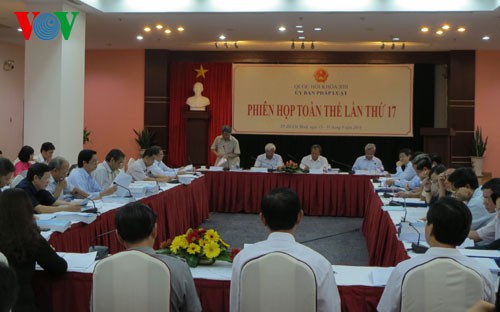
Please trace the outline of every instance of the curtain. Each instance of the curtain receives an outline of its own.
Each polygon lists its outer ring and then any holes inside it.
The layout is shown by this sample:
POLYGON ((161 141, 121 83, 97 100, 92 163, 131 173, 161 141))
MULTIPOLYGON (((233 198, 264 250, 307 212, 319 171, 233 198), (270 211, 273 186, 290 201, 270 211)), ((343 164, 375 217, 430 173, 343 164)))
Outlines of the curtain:
POLYGON ((215 161, 215 157, 209 149, 215 137, 220 134, 222 125, 226 124, 231 125, 232 117, 232 63, 172 63, 170 67, 170 94, 169 127, 168 163, 176 167, 187 164, 189 161, 186 157, 186 123, 182 115, 184 111, 189 109, 185 103, 187 98, 193 95, 193 86, 195 82, 203 82, 204 90, 202 94, 210 99, 210 104, 207 109, 211 116, 208 133, 204 134, 207 136, 209 161, 208 165, 212 165, 215 161), (202 76, 197 77, 197 70, 202 66, 206 71, 203 78, 202 76))

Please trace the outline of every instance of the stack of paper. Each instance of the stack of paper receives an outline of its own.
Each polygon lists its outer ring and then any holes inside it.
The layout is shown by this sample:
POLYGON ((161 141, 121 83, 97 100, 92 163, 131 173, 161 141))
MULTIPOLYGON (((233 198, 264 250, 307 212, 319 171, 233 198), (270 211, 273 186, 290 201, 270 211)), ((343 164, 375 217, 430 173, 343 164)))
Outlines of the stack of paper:
POLYGON ((93 213, 89 213, 65 212, 59 212, 55 214, 55 219, 58 220, 67 220, 73 222, 82 222, 88 224, 89 224, 96 220, 97 216, 97 215, 93 213))
POLYGON ((37 219, 39 220, 36 220, 37 225, 43 230, 46 229, 63 233, 65 231, 71 226, 71 222, 67 220, 61 220, 55 219, 43 220, 37 219))

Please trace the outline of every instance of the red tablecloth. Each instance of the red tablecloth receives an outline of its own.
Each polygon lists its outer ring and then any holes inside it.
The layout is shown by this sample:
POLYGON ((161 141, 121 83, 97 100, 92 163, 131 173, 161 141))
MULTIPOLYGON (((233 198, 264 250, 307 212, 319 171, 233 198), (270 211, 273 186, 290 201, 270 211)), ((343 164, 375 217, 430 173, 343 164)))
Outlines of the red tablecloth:
POLYGON ((209 194, 210 206, 211 211, 237 213, 235 212, 256 213, 260 212, 260 205, 262 197, 271 190, 278 187, 286 187, 294 190, 298 193, 305 215, 322 216, 336 216, 363 217, 365 209, 370 203, 365 195, 373 191, 369 176, 344 175, 267 173, 239 172, 206 172, 206 181, 209 194))
POLYGON ((372 191, 365 195, 369 198, 370 206, 366 209, 363 222, 362 229, 366 241, 369 257, 369 265, 372 266, 386 266, 384 267, 394 266, 400 262, 409 258, 403 244, 398 240, 396 229, 388 213, 381 209, 382 203, 380 199, 376 193, 372 191))
MULTIPOLYGON (((55 278, 44 272, 36 272, 34 282, 38 301, 42 311, 64 312, 68 311, 77 312, 88 312, 90 305, 90 299, 92 283, 92 275, 81 273, 68 273, 61 277, 55 278)), ((383 287, 351 286, 340 286, 339 291, 341 299, 342 311, 351 311, 356 312, 375 311, 383 291, 383 287)), ((229 304, 230 282, 200 279, 195 279, 195 283, 202 307, 204 312, 229 312, 229 304)))
MULTIPOLYGON (((196 179, 189 185, 180 185, 169 190, 141 200, 140 201, 150 207, 157 214, 158 230, 158 237, 154 247, 158 249, 159 243, 167 239, 183 233, 190 227, 197 227, 208 218, 208 194, 205 185, 205 178, 196 179)), ((110 253, 115 253, 124 249, 116 238, 115 234, 105 235, 95 241, 96 236, 115 229, 114 218, 117 210, 112 210, 97 217, 96 221, 88 225, 80 223, 74 225, 64 233, 56 233, 52 234, 49 243, 56 248, 57 251, 72 252, 88 252, 89 246, 96 243, 102 245, 109 246, 110 253)))

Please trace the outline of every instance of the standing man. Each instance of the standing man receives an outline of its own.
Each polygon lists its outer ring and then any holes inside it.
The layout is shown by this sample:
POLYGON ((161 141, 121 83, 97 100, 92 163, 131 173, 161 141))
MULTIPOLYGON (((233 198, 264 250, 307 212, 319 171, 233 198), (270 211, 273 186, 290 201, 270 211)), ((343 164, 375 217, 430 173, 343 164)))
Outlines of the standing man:
POLYGON ((265 147, 265 153, 258 156, 255 162, 254 167, 261 167, 271 169, 276 169, 284 164, 281 156, 275 153, 276 149, 276 146, 272 143, 268 143, 265 147))
POLYGON ((224 125, 221 130, 222 134, 216 137, 211 147, 212 152, 217 156, 214 166, 219 166, 229 168, 239 167, 240 163, 240 149, 238 140, 231 135, 232 129, 229 125, 224 125))
POLYGON ((92 172, 92 175, 96 181, 101 187, 103 190, 111 186, 113 181, 119 173, 121 168, 123 167, 125 155, 121 150, 117 149, 112 149, 107 153, 105 160, 97 166, 96 170, 92 172))
MULTIPOLYGON (((315 275, 317 288, 316 291, 317 312, 330 311, 340 311, 340 297, 336 284, 332 268, 331 263, 321 255, 315 251, 295 241, 294 234, 296 228, 303 218, 303 212, 297 194, 289 189, 279 188, 273 190, 262 199, 261 207, 260 220, 271 232, 265 241, 258 242, 250 246, 244 248, 235 258, 233 262, 230 295, 230 311, 235 312, 239 312, 239 288, 241 271, 244 265, 249 261, 255 258, 274 252, 282 252, 289 255, 306 264, 311 268, 315 275)), ((289 299, 291 298, 276 298, 276 300, 289 299)))
POLYGON ((78 168, 73 169, 70 174, 68 178, 68 182, 86 193, 90 194, 91 198, 94 199, 113 194, 117 189, 116 185, 106 188, 107 189, 102 188, 92 176, 91 174, 97 167, 98 161, 96 151, 88 149, 84 149, 79 153, 77 162, 78 168))
POLYGON ((138 250, 160 260, 166 264, 171 273, 170 280, 171 285, 170 296, 170 307, 169 311, 183 311, 196 312, 201 311, 201 305, 197 294, 192 275, 187 263, 176 257, 171 255, 160 255, 155 253, 153 246, 157 236, 157 227, 156 216, 150 208, 139 202, 132 202, 117 210, 115 218, 115 225, 117 232, 117 239, 129 250, 138 250))
POLYGON ((357 170, 365 170, 383 172, 384 168, 381 160, 374 156, 376 151, 376 146, 372 143, 368 143, 365 147, 365 155, 358 157, 355 162, 353 166, 352 170, 356 171, 357 170))
POLYGON ((45 142, 41 145, 40 154, 36 156, 35 155, 34 161, 37 162, 48 164, 52 158, 55 150, 55 147, 53 143, 49 142, 45 142))
POLYGON ((329 169, 330 165, 325 157, 321 156, 322 149, 320 145, 316 144, 312 145, 310 150, 311 154, 302 158, 300 165, 300 168, 305 170, 314 169, 329 169))

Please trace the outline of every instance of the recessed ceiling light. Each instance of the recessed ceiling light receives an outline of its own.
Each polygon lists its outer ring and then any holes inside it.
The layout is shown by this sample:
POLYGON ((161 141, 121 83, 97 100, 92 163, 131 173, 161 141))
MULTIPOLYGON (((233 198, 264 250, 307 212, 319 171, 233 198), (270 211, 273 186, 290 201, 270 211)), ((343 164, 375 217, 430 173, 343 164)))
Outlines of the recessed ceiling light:
POLYGON ((421 30, 423 32, 428 32, 429 30, 429 28, 427 27, 422 27, 421 30))
POLYGON ((465 32, 466 30, 466 28, 464 27, 460 27, 456 30, 459 32, 465 32))
POLYGON ((151 30, 151 28, 149 27, 145 27, 144 30, 146 32, 150 32, 151 30))
POLYGON ((298 39, 301 40, 305 40, 305 36, 299 36, 298 39))
POLYGON ((303 28, 303 26, 301 25, 296 25, 296 28, 303 28))
POLYGON ((219 38, 221 40, 225 40, 226 38, 226 36, 224 35, 220 35, 219 38))
POLYGON ((143 40, 143 36, 139 35, 135 38, 137 38, 137 40, 143 40))
POLYGON ((444 24, 441 28, 445 30, 449 30, 450 28, 450 26, 448 24, 444 24))
POLYGON ((314 30, 316 31, 320 31, 323 29, 320 27, 315 27, 314 30))
POLYGON ((20 32, 23 30, 20 28, 18 28, 17 31, 20 32))
POLYGON ((155 26, 157 27, 156 28, 159 30, 161 30, 163 27, 163 25, 159 24, 155 26))
POLYGON ((172 31, 168 28, 166 29, 165 30, 164 32, 167 34, 170 34, 172 31))
POLYGON ((490 40, 490 37, 488 36, 484 36, 483 35, 482 40, 486 40, 484 41, 490 40))
POLYGON ((281 32, 282 32, 286 31, 286 27, 282 26, 281 26, 277 29, 281 32))
POLYGON ((398 37, 393 37, 392 40, 394 41, 398 41, 401 39, 398 37))
POLYGON ((176 29, 180 32, 183 32, 185 30, 184 27, 180 26, 176 29))
POLYGON ((437 31, 436 32, 437 35, 442 35, 443 33, 443 31, 441 30, 439 30, 437 31))
POLYGON ((298 32, 296 33, 304 33, 304 30, 300 29, 296 31, 298 32))

